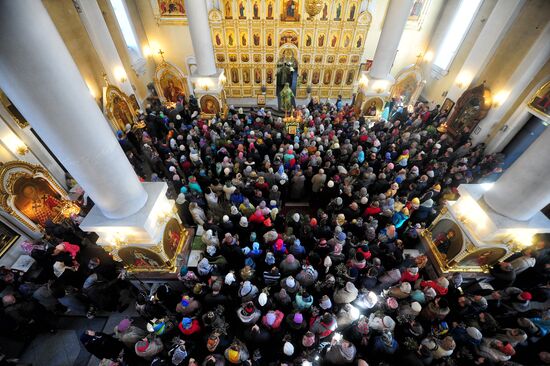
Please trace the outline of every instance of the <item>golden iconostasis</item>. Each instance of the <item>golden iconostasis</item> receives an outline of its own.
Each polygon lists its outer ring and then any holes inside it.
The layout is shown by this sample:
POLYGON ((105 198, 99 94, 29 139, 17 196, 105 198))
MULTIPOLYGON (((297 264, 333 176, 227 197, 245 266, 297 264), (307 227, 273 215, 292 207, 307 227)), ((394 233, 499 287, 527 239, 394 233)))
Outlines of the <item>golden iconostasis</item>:
POLYGON ((283 81, 289 81, 298 98, 306 98, 308 86, 311 87, 311 94, 323 98, 336 98, 339 94, 346 98, 351 98, 354 84, 359 74, 361 58, 372 16, 366 11, 360 13, 361 0, 315 1, 297 0, 224 0, 220 2, 220 9, 213 9, 210 13, 210 23, 217 66, 225 71, 227 79, 225 90, 227 97, 255 97, 261 94, 264 86, 267 98, 275 97, 278 89, 282 88, 283 81), (314 17, 310 16, 312 5, 317 5, 319 12, 314 17))

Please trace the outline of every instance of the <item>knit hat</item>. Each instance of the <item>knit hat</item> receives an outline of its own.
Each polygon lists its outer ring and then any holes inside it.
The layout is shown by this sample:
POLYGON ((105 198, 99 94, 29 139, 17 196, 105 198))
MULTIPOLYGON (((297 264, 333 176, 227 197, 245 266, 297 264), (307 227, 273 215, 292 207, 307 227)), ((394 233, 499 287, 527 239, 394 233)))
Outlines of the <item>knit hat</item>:
POLYGON ((480 341, 482 338, 482 334, 477 328, 473 327, 468 327, 466 330, 468 335, 472 338, 478 341, 480 341))
POLYGON ((407 269, 411 274, 415 275, 417 274, 419 270, 418 267, 410 267, 407 269))
POLYGON ((271 326, 273 325, 276 319, 276 316, 274 312, 273 311, 269 311, 266 315, 266 323, 271 326))
POLYGON ((437 279, 437 283, 441 286, 445 288, 448 288, 449 284, 449 282, 445 277, 441 277, 437 279))
POLYGON ((181 322, 182 327, 185 329, 189 329, 191 327, 192 323, 192 319, 187 317, 184 317, 181 322))
POLYGON ((421 305, 417 302, 415 301, 411 303, 411 307, 412 311, 414 311, 416 313, 420 313, 422 309, 421 305))
POLYGON ((265 263, 269 265, 273 265, 275 262, 276 261, 274 256, 273 253, 269 252, 266 253, 265 263))
POLYGON ((394 297, 389 297, 388 299, 387 297, 386 303, 389 309, 393 310, 397 309, 399 305, 397 301, 394 297))
POLYGON ((303 320, 303 315, 300 313, 295 313, 293 319, 294 323, 298 324, 302 324, 303 320))
POLYGON ((231 272, 230 272, 226 274, 225 279, 225 283, 228 285, 230 285, 236 281, 235 275, 231 272))
POLYGON ((130 327, 131 323, 132 322, 128 319, 122 319, 117 326, 117 330, 120 332, 125 332, 130 327))
POLYGON ((321 299, 319 306, 324 310, 326 310, 332 307, 332 303, 330 298, 326 295, 323 295, 323 296, 321 299))
POLYGON ((389 316, 384 316, 382 320, 382 325, 387 329, 393 330, 395 326, 395 321, 389 316))
POLYGON ((258 302, 260 305, 261 306, 265 306, 267 302, 268 299, 266 293, 263 292, 259 295, 258 302))
POLYGON ((286 341, 283 347, 283 350, 284 354, 288 356, 292 356, 294 353, 294 347, 291 343, 287 341, 287 343, 286 341))
POLYGON ((400 287, 399 287, 402 292, 408 294, 410 294, 411 290, 411 286, 409 282, 405 282, 401 283, 400 287))
POLYGON ((246 296, 251 293, 253 289, 252 285, 250 281, 244 281, 239 291, 239 296, 244 297, 242 296, 246 296))
POLYGON ((530 292, 524 291, 519 294, 518 298, 523 301, 530 301, 532 298, 532 294, 530 292))
POLYGON ((291 276, 290 276, 286 278, 285 282, 286 286, 290 288, 294 288, 296 286, 296 282, 294 278, 291 276))

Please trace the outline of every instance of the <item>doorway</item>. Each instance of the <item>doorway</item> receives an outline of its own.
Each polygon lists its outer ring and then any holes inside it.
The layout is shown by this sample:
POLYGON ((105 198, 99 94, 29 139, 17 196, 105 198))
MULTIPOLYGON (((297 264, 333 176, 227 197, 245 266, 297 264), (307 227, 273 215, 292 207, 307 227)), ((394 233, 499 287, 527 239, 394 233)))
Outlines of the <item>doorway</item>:
MULTIPOLYGON (((296 91, 298 72, 298 63, 293 51, 289 49, 284 50, 282 55, 279 59, 277 63, 276 86, 276 94, 280 104, 279 96, 281 91, 284 87, 287 82, 296 97, 296 91)), ((292 102, 295 106, 294 98, 292 102)))
POLYGON ((532 115, 522 128, 505 147, 502 152, 505 156, 503 167, 505 169, 511 166, 528 147, 544 132, 548 124, 536 116, 532 115))

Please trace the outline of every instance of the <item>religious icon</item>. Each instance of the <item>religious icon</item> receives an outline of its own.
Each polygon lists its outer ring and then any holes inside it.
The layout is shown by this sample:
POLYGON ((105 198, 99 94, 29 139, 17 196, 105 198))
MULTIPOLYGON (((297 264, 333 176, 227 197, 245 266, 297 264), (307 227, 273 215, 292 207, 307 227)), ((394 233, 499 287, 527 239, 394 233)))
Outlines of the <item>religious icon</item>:
POLYGON ((497 262, 502 256, 506 254, 505 249, 501 248, 487 248, 485 249, 478 250, 470 254, 463 259, 457 264, 460 266, 482 266, 491 265, 497 262))
POLYGON ((239 83, 239 79, 238 70, 236 68, 232 68, 231 71, 231 80, 233 84, 237 84, 239 83))
POLYGON ((253 40, 254 46, 260 46, 260 35, 258 33, 254 33, 253 36, 253 40))
POLYGON ((229 33, 228 36, 228 45, 232 47, 233 45, 234 47, 234 38, 233 33, 229 33))
POLYGON ((362 37, 360 36, 358 36, 356 44, 356 47, 359 48, 362 46, 362 37))
POLYGON ((309 55, 304 55, 303 58, 303 63, 309 63, 311 59, 309 55))
POLYGON ((337 36, 335 35, 333 35, 331 42, 331 47, 336 47, 337 41, 337 36))
POLYGON ((334 83, 336 85, 340 85, 342 81, 343 75, 343 71, 341 70, 337 70, 335 74, 335 78, 334 83))
POLYGON ((308 71, 307 70, 303 70, 301 76, 301 83, 303 84, 307 84, 308 75, 308 71))
POLYGON ((372 117, 376 116, 377 112, 377 109, 376 102, 373 101, 370 105, 367 110, 367 115, 372 117))
POLYGON ((124 247, 119 250, 118 255, 122 259, 124 264, 135 268, 142 269, 151 269, 163 267, 165 265, 163 261, 160 256, 150 250, 142 248, 132 247, 124 247))
POLYGON ((342 8, 342 4, 339 2, 337 5, 336 9, 336 13, 335 18, 334 20, 339 21, 341 17, 342 8))
POLYGON ((217 61, 220 62, 225 62, 225 56, 222 54, 218 54, 216 57, 217 61))
POLYGON ((359 56, 357 55, 353 55, 351 58, 351 63, 353 64, 357 64, 359 61, 359 56))
POLYGON ((416 0, 413 4, 408 19, 409 20, 413 21, 418 20, 421 14, 424 4, 425 0, 416 0))
POLYGON ((177 253, 179 245, 183 237, 182 232, 182 228, 177 219, 171 218, 167 223, 164 230, 163 237, 163 246, 164 252, 168 258, 173 258, 177 253))
POLYGON ((158 3, 161 16, 185 16, 186 14, 184 5, 183 0, 158 0, 158 3))
POLYGON ((244 1, 241 1, 239 4, 239 19, 246 19, 245 10, 245 6, 244 1))
POLYGON ((353 21, 355 16, 356 6, 357 5, 353 4, 350 9, 350 11, 348 21, 353 21))
POLYGON ((267 10, 267 17, 265 18, 269 19, 273 19, 273 3, 271 1, 268 3, 267 10))
POLYGON ((243 81, 245 84, 249 84, 250 82, 250 77, 249 72, 248 70, 244 70, 242 71, 243 75, 243 81))
POLYGON ((133 120, 133 115, 127 101, 119 95, 114 95, 111 103, 108 103, 108 108, 110 105, 112 114, 117 123, 117 128, 121 129, 128 124, 132 125, 134 121, 133 120))
POLYGON ((257 0, 255 3, 254 1, 253 10, 253 18, 255 19, 259 19, 259 6, 257 0))
POLYGON ((243 46, 247 46, 247 40, 246 33, 242 33, 241 38, 241 45, 243 46))
POLYGON ((322 63, 323 57, 324 56, 318 55, 316 56, 315 57, 315 63, 322 63))
POLYGON ((171 102, 176 103, 178 98, 182 93, 182 88, 179 86, 175 84, 173 79, 169 79, 168 81, 168 85, 163 88, 163 94, 166 99, 171 102))
POLYGON ((226 0, 225 5, 225 18, 228 19, 232 19, 232 11, 231 6, 232 0, 226 0))
POLYGON ((266 56, 266 62, 273 62, 274 58, 274 56, 270 54, 269 54, 267 55, 266 56))
POLYGON ((273 40, 272 35, 270 32, 267 36, 267 46, 270 46, 271 47, 273 43, 273 40))
POLYGON ((327 20, 328 14, 328 5, 325 1, 324 6, 322 11, 322 15, 321 20, 327 20))
POLYGON ((266 80, 267 84, 272 84, 273 80, 273 71, 270 69, 267 70, 266 80))
POLYGON ((323 47, 324 45, 324 41, 325 37, 324 34, 321 34, 318 39, 318 45, 319 47, 323 47))
POLYGON ((229 57, 229 61, 232 62, 237 62, 237 55, 233 54, 230 54, 229 57))
POLYGON ((18 179, 14 185, 14 190, 15 196, 14 203, 15 207, 37 225, 44 227, 48 220, 52 220, 60 213, 62 201, 60 194, 54 191, 47 180, 40 178, 31 178, 23 177, 18 179))
POLYGON ((261 84, 262 80, 261 74, 261 70, 259 69, 255 69, 254 74, 255 83, 257 84, 261 84))
POLYGON ((320 71, 318 70, 314 70, 312 77, 312 84, 318 84, 319 82, 320 75, 320 71))
POLYGON ((287 0, 283 2, 284 5, 282 11, 283 9, 282 17, 281 15, 281 20, 286 21, 299 21, 300 16, 298 12, 299 10, 298 1, 296 0, 287 0))
POLYGON ((286 31, 281 34, 280 42, 279 46, 281 46, 287 43, 290 43, 296 45, 294 46, 298 46, 298 36, 296 32, 292 31, 286 31))
POLYGON ((324 74, 323 83, 326 85, 330 84, 330 82, 332 74, 331 70, 325 70, 324 74))
POLYGON ((221 46, 222 44, 221 38, 219 33, 216 33, 215 37, 215 41, 217 46, 221 46))
POLYGON ((540 88, 532 99, 528 104, 528 107, 536 113, 545 116, 550 116, 550 81, 540 88))
POLYGON ((0 222, 0 257, 10 249, 16 242, 21 236, 5 224, 2 222, 0 222))
POLYGON ((346 84, 349 85, 353 84, 354 78, 354 71, 350 70, 347 75, 346 84))
POLYGON ((339 63, 341 64, 345 64, 347 61, 347 57, 345 56, 340 56, 339 59, 339 63))
POLYGON ((259 63, 261 62, 261 55, 257 54, 256 53, 253 57, 254 62, 259 63))
POLYGON ((312 43, 312 39, 310 34, 307 34, 306 37, 306 46, 309 47, 310 47, 312 43))
POLYGON ((350 44, 350 36, 348 35, 345 36, 344 44, 344 48, 347 48, 350 44))
POLYGON ((241 61, 244 62, 249 62, 249 55, 245 54, 244 54, 242 55, 241 56, 241 61))
POLYGON ((218 101, 214 96, 210 95, 205 95, 201 97, 200 101, 200 105, 201 111, 205 114, 211 115, 215 115, 219 113, 220 109, 220 106, 218 101))
POLYGON ((329 55, 328 57, 327 55, 327 63, 331 63, 330 64, 334 63, 334 57, 333 55, 329 55))

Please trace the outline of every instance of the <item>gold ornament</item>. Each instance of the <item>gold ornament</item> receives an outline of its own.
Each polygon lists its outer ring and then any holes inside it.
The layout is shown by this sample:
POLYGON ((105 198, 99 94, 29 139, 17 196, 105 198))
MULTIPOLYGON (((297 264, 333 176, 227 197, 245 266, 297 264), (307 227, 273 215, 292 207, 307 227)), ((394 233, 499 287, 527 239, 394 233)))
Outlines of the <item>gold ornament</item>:
POLYGON ((323 5, 323 1, 321 0, 307 0, 305 5, 307 13, 309 14, 311 18, 315 17, 317 15, 321 12, 323 5))

